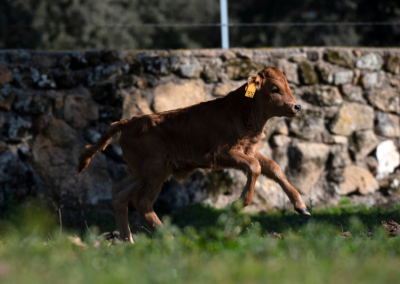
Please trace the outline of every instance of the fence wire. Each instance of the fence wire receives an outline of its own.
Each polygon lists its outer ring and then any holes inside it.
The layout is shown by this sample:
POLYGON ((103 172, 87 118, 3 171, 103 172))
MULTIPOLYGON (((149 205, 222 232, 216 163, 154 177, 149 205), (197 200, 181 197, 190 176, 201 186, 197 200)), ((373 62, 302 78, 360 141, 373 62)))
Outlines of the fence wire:
POLYGON ((106 28, 138 28, 175 27, 185 27, 189 28, 202 27, 221 27, 225 26, 232 27, 269 27, 300 26, 396 26, 400 25, 400 21, 394 21, 392 22, 282 22, 260 23, 230 23, 226 24, 216 23, 147 23, 113 24, 98 24, 64 25, 58 25, 46 24, 45 26, 33 25, 0 25, 0 27, 5 28, 40 28, 44 27, 61 28, 87 27, 106 28))

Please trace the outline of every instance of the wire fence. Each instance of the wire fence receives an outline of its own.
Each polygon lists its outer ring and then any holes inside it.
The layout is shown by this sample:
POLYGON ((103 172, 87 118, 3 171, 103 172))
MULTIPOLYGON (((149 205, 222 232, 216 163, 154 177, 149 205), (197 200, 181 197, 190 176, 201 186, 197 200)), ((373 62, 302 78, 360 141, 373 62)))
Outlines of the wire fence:
MULTIPOLYGON (((300 26, 400 26, 400 21, 394 21, 392 22, 282 22, 260 23, 230 23, 226 24, 216 23, 147 23, 113 24, 88 24, 66 25, 58 25, 46 24, 45 27, 53 27, 64 28, 85 27, 108 28, 130 28, 141 27, 145 28, 168 27, 184 27, 188 28, 201 27, 222 27, 226 26, 231 27, 269 27, 300 26)), ((43 26, 35 25, 0 25, 0 27, 5 28, 40 28, 43 26)))

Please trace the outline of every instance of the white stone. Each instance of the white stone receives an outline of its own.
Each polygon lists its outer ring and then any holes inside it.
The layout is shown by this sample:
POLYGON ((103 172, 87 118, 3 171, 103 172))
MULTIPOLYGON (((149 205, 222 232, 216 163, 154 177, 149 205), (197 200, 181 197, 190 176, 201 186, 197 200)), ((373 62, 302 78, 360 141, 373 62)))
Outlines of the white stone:
POLYGON ((198 78, 202 69, 201 65, 200 64, 196 59, 191 59, 193 60, 186 60, 179 66, 179 70, 182 77, 191 78, 198 78))
POLYGON ((347 84, 352 82, 354 76, 354 72, 350 70, 346 70, 348 71, 340 71, 335 73, 334 76, 334 84, 337 85, 347 84))
POLYGON ((383 80, 385 75, 383 71, 376 71, 378 72, 369 73, 365 74, 362 78, 361 80, 362 84, 365 89, 369 89, 373 87, 375 88, 379 88, 382 87, 383 80))
POLYGON ((376 155, 378 162, 379 166, 378 167, 378 172, 376 177, 377 179, 381 179, 387 176, 393 172, 396 167, 400 165, 400 155, 393 141, 389 140, 388 140, 381 142, 377 147, 376 151, 376 155))
POLYGON ((378 70, 382 67, 383 63, 383 60, 381 56, 376 54, 370 53, 366 55, 357 60, 356 65, 357 68, 374 70, 378 70))

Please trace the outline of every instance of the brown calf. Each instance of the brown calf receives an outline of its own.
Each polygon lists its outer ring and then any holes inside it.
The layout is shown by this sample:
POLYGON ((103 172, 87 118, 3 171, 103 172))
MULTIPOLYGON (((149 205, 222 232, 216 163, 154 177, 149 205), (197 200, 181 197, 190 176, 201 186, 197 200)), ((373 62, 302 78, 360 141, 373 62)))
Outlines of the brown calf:
POLYGON ((129 167, 131 174, 128 178, 115 184, 112 190, 112 199, 115 217, 122 239, 133 242, 128 222, 128 203, 131 199, 134 206, 150 228, 154 229, 162 224, 153 209, 153 204, 160 192, 164 181, 172 176, 179 180, 186 179, 196 168, 211 169, 233 168, 243 171, 247 176, 247 182, 240 198, 246 207, 252 200, 255 183, 261 173, 279 183, 289 198, 296 211, 304 215, 310 215, 297 190, 288 182, 280 168, 275 162, 264 157, 257 149, 257 145, 261 138, 264 127, 268 119, 274 116, 296 117, 301 108, 292 95, 285 77, 277 68, 268 67, 249 77, 248 83, 222 98, 175 110, 155 114, 138 116, 131 119, 112 123, 95 145, 88 145, 79 158, 79 173, 83 171, 97 152, 105 149, 115 133, 121 132, 120 143, 123 152, 123 156, 129 167), (255 93, 253 98, 245 96, 246 87, 255 84, 255 93))

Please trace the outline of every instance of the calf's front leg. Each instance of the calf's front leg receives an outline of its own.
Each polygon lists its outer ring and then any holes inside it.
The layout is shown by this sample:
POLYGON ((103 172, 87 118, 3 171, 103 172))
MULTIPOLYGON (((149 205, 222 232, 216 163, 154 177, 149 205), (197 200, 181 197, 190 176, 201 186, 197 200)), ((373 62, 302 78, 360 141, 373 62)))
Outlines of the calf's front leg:
POLYGON ((257 152, 256 157, 258 161, 261 166, 261 173, 267 177, 272 179, 278 183, 282 188, 286 194, 293 205, 295 210, 300 214, 310 216, 311 214, 307 210, 307 208, 302 199, 299 193, 289 182, 284 175, 281 169, 278 164, 274 161, 268 159, 259 152, 257 152))

